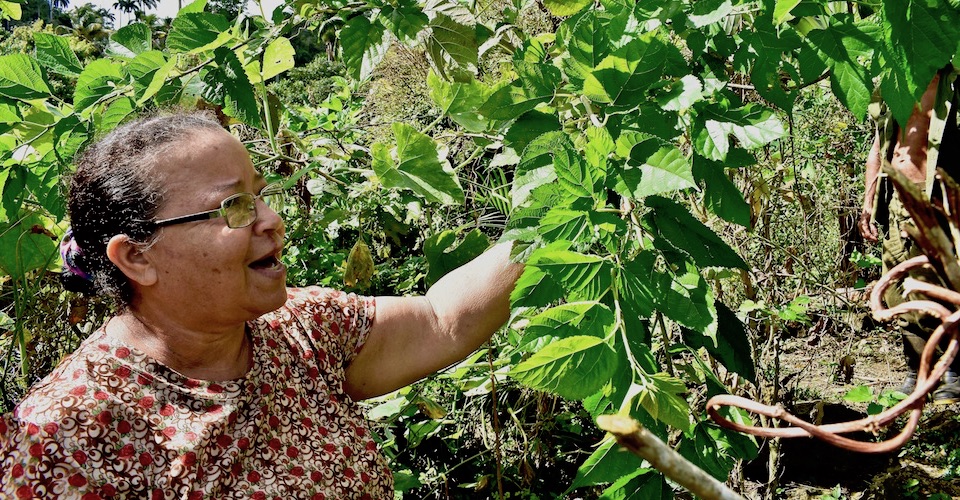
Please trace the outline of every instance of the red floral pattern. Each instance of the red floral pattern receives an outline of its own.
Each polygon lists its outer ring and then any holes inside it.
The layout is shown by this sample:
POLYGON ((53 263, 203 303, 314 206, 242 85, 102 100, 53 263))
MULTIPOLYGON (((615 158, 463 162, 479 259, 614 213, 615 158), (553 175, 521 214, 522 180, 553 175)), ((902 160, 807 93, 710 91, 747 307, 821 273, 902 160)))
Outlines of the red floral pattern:
POLYGON ((28 394, 13 413, 0 417, 0 498, 144 498, 161 499, 242 498, 337 498, 393 498, 392 477, 358 406, 343 391, 344 369, 363 345, 375 315, 374 299, 316 287, 289 290, 287 305, 248 324, 254 348, 254 365, 244 378, 220 383, 186 378, 133 348, 127 348, 99 329, 28 394))

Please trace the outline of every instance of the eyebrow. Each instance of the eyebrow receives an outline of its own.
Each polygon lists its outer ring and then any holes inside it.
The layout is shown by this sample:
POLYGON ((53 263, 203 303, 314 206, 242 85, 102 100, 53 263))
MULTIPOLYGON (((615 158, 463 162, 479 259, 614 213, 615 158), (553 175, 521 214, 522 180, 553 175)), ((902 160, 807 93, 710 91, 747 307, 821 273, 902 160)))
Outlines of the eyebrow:
MULTIPOLYGON (((236 181, 215 186, 214 185, 213 192, 219 194, 235 194, 241 191, 241 186, 245 183, 240 179, 236 180, 236 181)), ((261 172, 257 172, 254 178, 253 185, 256 186, 260 184, 266 184, 265 177, 261 172)), ((256 192, 250 194, 256 194, 260 191, 255 189, 256 192)))

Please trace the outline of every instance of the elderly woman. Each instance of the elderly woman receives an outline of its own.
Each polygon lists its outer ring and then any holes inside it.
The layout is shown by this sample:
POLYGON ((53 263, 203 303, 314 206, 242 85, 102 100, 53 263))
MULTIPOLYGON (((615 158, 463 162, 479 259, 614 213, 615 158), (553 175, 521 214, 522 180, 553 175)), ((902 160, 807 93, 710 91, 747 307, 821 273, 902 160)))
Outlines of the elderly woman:
POLYGON ((461 359, 491 336, 508 316, 508 295, 521 269, 509 261, 509 248, 499 245, 439 281, 422 297, 363 297, 322 288, 286 288, 286 269, 280 261, 284 234, 283 220, 265 203, 280 190, 255 170, 244 146, 210 117, 194 113, 140 120, 121 127, 82 153, 68 200, 73 230, 61 245, 71 287, 115 297, 123 307, 29 393, 12 414, 0 419, 0 497, 38 498, 393 498, 392 477, 356 401, 390 392, 461 359))

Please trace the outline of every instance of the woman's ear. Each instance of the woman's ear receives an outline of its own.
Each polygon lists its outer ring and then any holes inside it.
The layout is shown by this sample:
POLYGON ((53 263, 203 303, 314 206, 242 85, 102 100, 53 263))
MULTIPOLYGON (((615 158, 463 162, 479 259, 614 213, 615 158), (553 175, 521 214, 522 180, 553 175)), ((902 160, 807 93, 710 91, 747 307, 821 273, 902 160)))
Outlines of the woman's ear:
POLYGON ((156 270, 150 261, 142 251, 142 247, 124 234, 112 236, 107 245, 106 253, 109 260, 115 265, 134 283, 141 286, 150 286, 157 282, 157 274, 156 270))

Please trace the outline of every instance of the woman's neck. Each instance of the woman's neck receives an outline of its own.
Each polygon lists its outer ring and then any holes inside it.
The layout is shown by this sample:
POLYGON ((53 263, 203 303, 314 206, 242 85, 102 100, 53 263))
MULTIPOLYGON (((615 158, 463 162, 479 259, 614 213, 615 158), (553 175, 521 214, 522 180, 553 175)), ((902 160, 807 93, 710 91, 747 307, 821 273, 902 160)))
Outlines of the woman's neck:
POLYGON ((225 381, 244 377, 252 363, 252 343, 246 334, 245 324, 226 329, 202 331, 190 328, 177 322, 130 308, 115 318, 107 324, 107 333, 125 344, 134 347, 168 367, 190 378, 214 381, 225 381))

